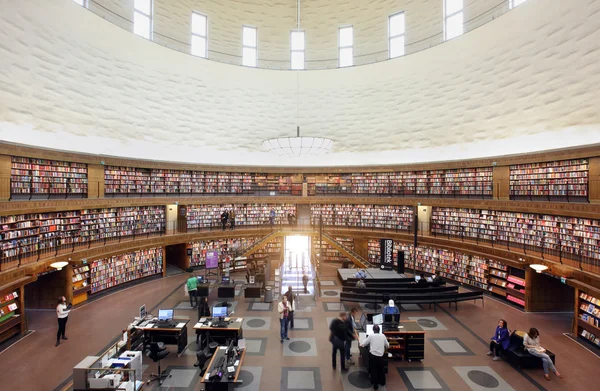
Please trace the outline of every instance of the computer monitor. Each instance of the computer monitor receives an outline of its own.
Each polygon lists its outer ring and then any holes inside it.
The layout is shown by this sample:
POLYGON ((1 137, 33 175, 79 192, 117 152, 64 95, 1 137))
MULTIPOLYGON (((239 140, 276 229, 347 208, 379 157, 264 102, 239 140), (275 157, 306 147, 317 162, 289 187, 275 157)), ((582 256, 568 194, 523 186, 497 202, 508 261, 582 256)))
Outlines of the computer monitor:
POLYGON ((159 309, 158 314, 158 319, 161 321, 169 321, 173 319, 173 309, 159 309))
POLYGON ((433 282, 433 278, 432 277, 428 277, 425 279, 429 282, 433 282))
POLYGON ((373 316, 373 324, 375 325, 379 325, 383 323, 383 316, 382 314, 378 314, 373 316))
POLYGON ((201 284, 203 284, 205 281, 204 276, 197 276, 197 282, 201 284))
POLYGON ((146 316, 146 307, 147 306, 144 305, 140 306, 139 311, 140 320, 143 320, 146 316))
POLYGON ((213 318, 222 317, 226 317, 227 315, 227 313, 228 307, 216 306, 212 308, 212 314, 213 318))
POLYGON ((229 284, 230 282, 230 277, 228 276, 222 276, 222 278, 221 283, 224 284, 229 284))
POLYGON ((227 365, 230 366, 234 363, 235 356, 234 341, 233 339, 232 339, 228 346, 226 353, 227 359, 227 365))
POLYGON ((399 313, 397 314, 385 314, 384 317, 384 322, 387 323, 399 323, 400 319, 400 315, 399 313))
POLYGON ((419 281, 421 277, 419 275, 415 275, 414 278, 417 283, 419 281))

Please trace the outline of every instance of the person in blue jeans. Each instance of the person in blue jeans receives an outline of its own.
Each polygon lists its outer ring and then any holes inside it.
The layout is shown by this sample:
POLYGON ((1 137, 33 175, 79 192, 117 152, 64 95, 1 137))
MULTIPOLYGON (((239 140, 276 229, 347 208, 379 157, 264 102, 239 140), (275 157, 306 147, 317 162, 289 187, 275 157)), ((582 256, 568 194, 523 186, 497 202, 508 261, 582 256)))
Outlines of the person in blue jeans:
POLYGON ((510 332, 507 326, 507 322, 501 318, 498 323, 494 335, 491 339, 489 352, 486 354, 490 356, 494 354, 493 361, 498 361, 500 358, 500 353, 505 351, 508 349, 510 342, 510 332))
POLYGON ((544 372, 544 376, 546 380, 550 380, 549 371, 552 371, 557 377, 562 379, 562 376, 555 367, 551 359, 544 348, 540 346, 539 337, 539 331, 535 328, 531 328, 528 333, 524 336, 523 341, 524 348, 532 355, 541 358, 542 360, 544 372))
POLYGON ((292 312, 292 308, 288 302, 286 296, 284 295, 278 305, 278 310, 280 322, 280 332, 281 344, 284 340, 289 340, 288 333, 288 317, 291 310, 292 312))

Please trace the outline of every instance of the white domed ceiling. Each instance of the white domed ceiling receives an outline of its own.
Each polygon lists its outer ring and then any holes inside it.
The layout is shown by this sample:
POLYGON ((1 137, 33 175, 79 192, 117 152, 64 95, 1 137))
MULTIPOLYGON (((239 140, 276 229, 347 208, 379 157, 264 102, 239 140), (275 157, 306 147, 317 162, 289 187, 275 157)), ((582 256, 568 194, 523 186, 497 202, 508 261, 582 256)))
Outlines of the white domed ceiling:
POLYGON ((544 0, 533 0, 466 35, 417 54, 375 64, 343 69, 296 72, 246 68, 200 59, 162 47, 119 28, 67 0, 53 1, 34 0, 4 4, 0 19, 0 136, 2 140, 66 150, 162 160, 223 164, 304 165, 341 165, 380 164, 459 159, 534 151, 600 142, 599 82, 600 40, 600 2, 589 0, 558 1, 549 8, 544 0), (263 139, 295 135, 297 121, 302 134, 330 138, 336 142, 334 152, 324 157, 293 160, 259 152, 263 139), (300 80, 299 116, 296 120, 297 76, 300 80))

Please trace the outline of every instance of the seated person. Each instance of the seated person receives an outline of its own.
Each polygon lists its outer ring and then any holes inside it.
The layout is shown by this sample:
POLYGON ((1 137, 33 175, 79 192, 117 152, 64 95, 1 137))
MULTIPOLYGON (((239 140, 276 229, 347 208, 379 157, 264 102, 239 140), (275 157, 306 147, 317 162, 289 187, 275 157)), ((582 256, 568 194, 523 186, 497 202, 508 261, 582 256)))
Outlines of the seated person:
POLYGON ((355 287, 358 288, 366 288, 366 285, 364 281, 362 280, 364 279, 359 279, 356 283, 355 287))
POLYGON ((423 287, 427 287, 428 285, 428 283, 423 274, 420 274, 420 278, 418 282, 417 281, 417 285, 423 287))
POLYGON ((432 286, 437 287, 441 286, 445 284, 445 280, 444 279, 441 275, 439 271, 436 271, 433 277, 433 279, 431 283, 432 286))
POLYGON ((387 306, 385 306, 382 313, 383 315, 390 314, 399 314, 400 312, 398 308, 397 306, 396 308, 394 301, 390 299, 387 306))
POLYGON ((366 272, 364 270, 360 269, 355 275, 355 278, 364 279, 367 277, 366 272))

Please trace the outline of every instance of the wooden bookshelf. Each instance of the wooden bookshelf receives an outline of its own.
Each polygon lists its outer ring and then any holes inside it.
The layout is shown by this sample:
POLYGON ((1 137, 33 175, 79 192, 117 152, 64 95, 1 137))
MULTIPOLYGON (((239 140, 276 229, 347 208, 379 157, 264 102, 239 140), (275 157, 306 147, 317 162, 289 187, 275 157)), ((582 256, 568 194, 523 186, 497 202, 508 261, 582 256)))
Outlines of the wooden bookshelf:
POLYGON ((506 280, 508 276, 508 266, 490 260, 488 263, 489 275, 489 279, 488 290, 492 293, 500 296, 506 298, 507 294, 507 290, 506 288, 507 284, 506 280))
POLYGON ((96 260, 90 263, 90 274, 91 294, 97 293, 106 289, 153 275, 160 274, 163 272, 163 247, 157 247, 128 253, 106 258, 96 260))
POLYGON ((288 224, 288 213, 296 215, 296 208, 295 204, 220 204, 216 205, 187 205, 187 229, 196 229, 221 226, 221 213, 226 210, 234 210, 236 215, 235 222, 236 227, 266 225, 270 224, 269 217, 271 209, 275 211, 275 225, 288 224))
POLYGON ((589 163, 587 159, 561 160, 560 161, 514 165, 510 165, 510 195, 511 199, 533 199, 533 198, 550 200, 575 199, 587 200, 588 190, 589 163))
POLYGON ((10 290, 0 291, 0 343, 11 337, 21 332, 21 323, 23 320, 23 312, 22 301, 20 297, 21 289, 11 289, 10 290))
POLYGON ((281 257, 283 253, 283 247, 284 237, 277 237, 270 241, 264 246, 252 253, 249 258, 251 259, 255 259, 267 257, 281 257))
POLYGON ((525 307, 526 282, 525 279, 525 270, 519 269, 513 267, 509 267, 508 272, 506 290, 506 299, 522 307, 525 307))
MULTIPOLYGON (((367 241, 368 258, 369 262, 373 264, 380 264, 380 243, 378 239, 371 239, 367 241)), ((393 252, 394 253, 393 260, 393 264, 395 268, 397 265, 397 254, 399 251, 412 253, 413 245, 406 245, 402 243, 394 241, 394 245, 393 252)), ((408 264, 409 260, 405 258, 405 263, 408 264)))
MULTIPOLYGON (((205 266, 206 260, 206 253, 211 250, 219 250, 220 259, 229 256, 232 260, 237 256, 239 252, 253 245, 257 239, 256 237, 250 237, 248 238, 236 238, 200 241, 190 242, 189 245, 192 250, 191 262, 191 266, 205 266)), ((234 270, 243 269, 241 261, 238 266, 234 266, 234 270)))
POLYGON ((311 204, 311 224, 318 225, 322 216, 324 225, 349 226, 391 229, 396 230, 409 230, 413 221, 413 207, 407 206, 373 205, 369 205, 361 204, 357 205, 347 204, 311 204))
POLYGON ((88 181, 87 164, 12 156, 11 161, 11 197, 16 198, 37 198, 41 196, 42 198, 74 196, 83 197, 87 197, 88 181))
POLYGON ((576 334, 597 347, 600 347, 600 299, 583 291, 579 291, 576 307, 577 315, 577 322, 575 328, 576 334))
POLYGON ((76 305, 85 301, 88 299, 88 294, 91 290, 90 279, 90 269, 89 265, 83 265, 78 267, 73 267, 72 282, 73 295, 72 304, 76 305))
POLYGON ((136 207, 113 208, 93 209, 81 210, 81 236, 83 241, 94 241, 120 237, 125 237, 137 235, 144 235, 161 233, 165 232, 166 221, 165 218, 165 206, 140 206, 136 207))

